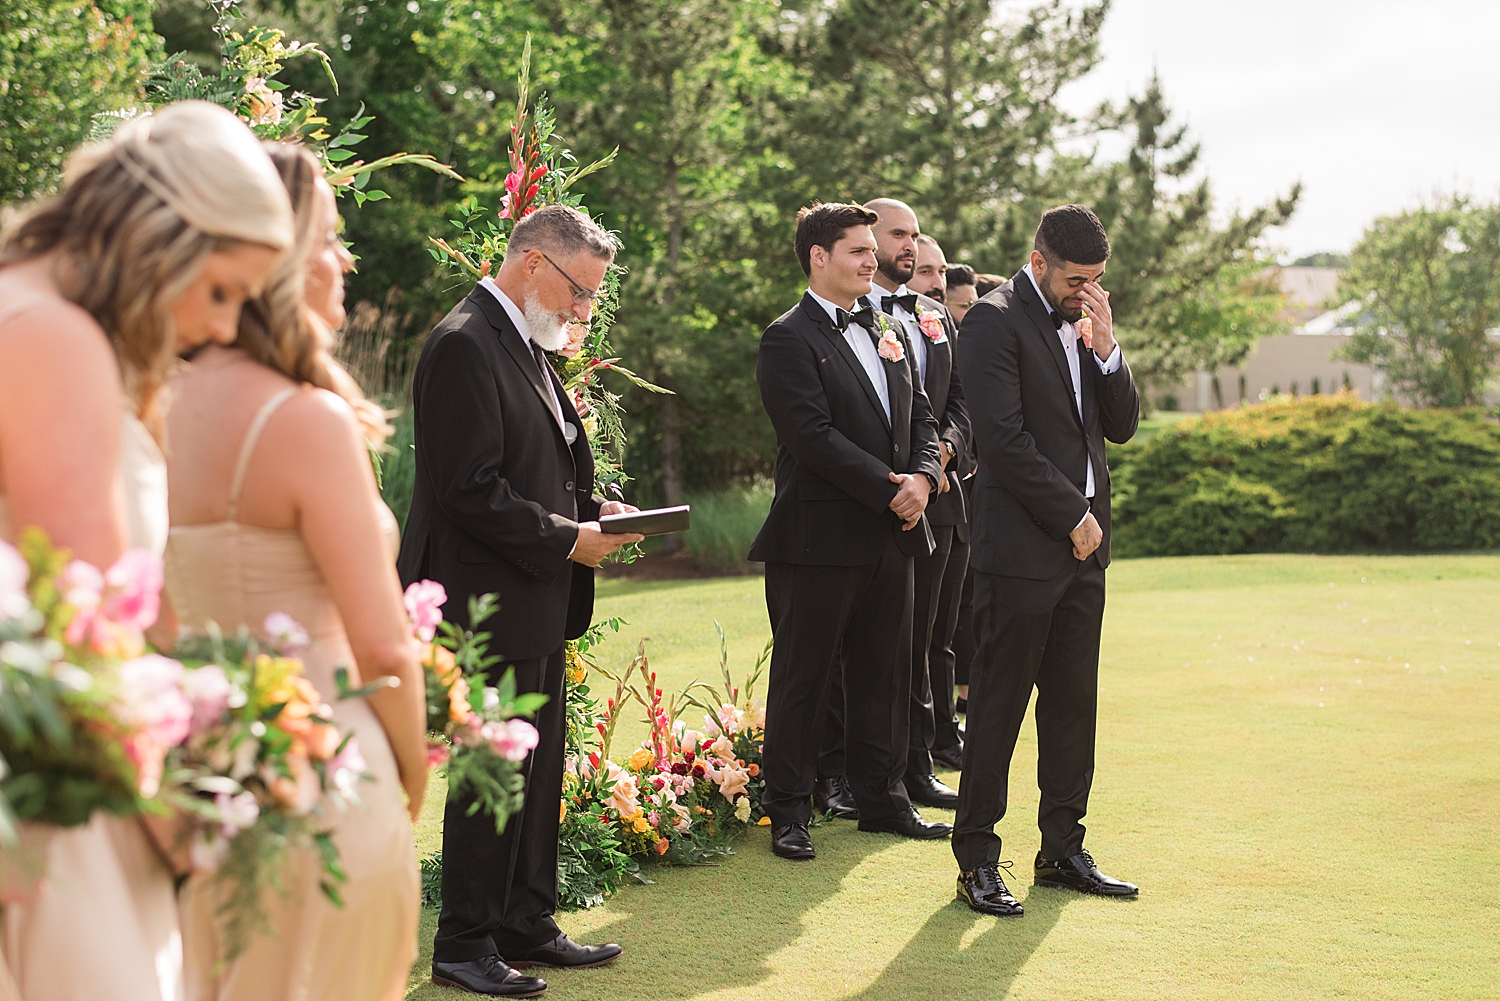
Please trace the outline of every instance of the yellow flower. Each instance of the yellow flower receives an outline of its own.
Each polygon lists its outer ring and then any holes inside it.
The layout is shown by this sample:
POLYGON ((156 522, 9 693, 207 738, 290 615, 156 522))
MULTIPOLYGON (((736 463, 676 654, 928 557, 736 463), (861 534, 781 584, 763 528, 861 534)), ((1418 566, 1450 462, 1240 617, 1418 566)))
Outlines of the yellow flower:
POLYGON ((631 829, 637 833, 644 833, 649 829, 649 825, 645 817, 638 813, 631 822, 631 829))
POLYGON ((560 800, 559 823, 561 823, 565 820, 567 813, 566 798, 560 800))
POLYGON ((652 764, 654 757, 651 751, 646 748, 640 748, 633 753, 628 761, 630 768, 636 771, 641 771, 646 769, 652 764))
POLYGON ((758 826, 771 826, 771 821, 768 816, 764 816, 757 822, 758 826))

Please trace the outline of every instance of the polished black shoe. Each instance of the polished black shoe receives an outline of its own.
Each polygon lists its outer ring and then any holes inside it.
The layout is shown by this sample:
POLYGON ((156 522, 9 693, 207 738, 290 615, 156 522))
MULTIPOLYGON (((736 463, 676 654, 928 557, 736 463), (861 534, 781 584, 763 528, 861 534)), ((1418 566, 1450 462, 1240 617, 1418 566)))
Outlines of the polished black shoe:
POLYGON ((964 697, 957 697, 954 706, 956 712, 962 714, 967 714, 968 700, 964 697))
POLYGON ((527 969, 533 966, 580 969, 602 966, 615 961, 623 952, 622 946, 612 943, 601 945, 585 945, 576 943, 560 932, 552 941, 521 954, 509 957, 509 964, 516 969, 527 969))
POLYGON ((1136 885, 1108 876, 1100 871, 1088 851, 1081 850, 1076 854, 1060 861, 1047 860, 1040 852, 1036 857, 1034 880, 1036 886, 1072 889, 1084 893, 1106 897, 1121 898, 1134 898, 1140 892, 1136 885))
POLYGON ((817 780, 814 793, 814 805, 821 814, 834 819, 859 820, 859 813, 847 777, 840 776, 832 778, 817 780))
POLYGON ((815 859, 815 851, 806 824, 794 823, 773 830, 771 847, 774 854, 780 857, 795 860, 815 859))
POLYGON ((955 809, 958 799, 958 793, 931 774, 908 774, 904 778, 903 783, 912 802, 925 806, 947 809, 955 809))
POLYGON ((932 759, 935 764, 942 765, 955 770, 962 770, 962 763, 963 745, 961 741, 957 744, 943 748, 934 748, 931 752, 932 759))
MULTIPOLYGON (((1001 864, 990 864, 969 872, 960 872, 957 883, 957 896, 975 911, 999 917, 1020 917, 1024 912, 1022 906, 1008 890, 1000 872, 1001 864)), ((1007 862, 1003 865, 1008 868, 1011 863, 1007 862)))
POLYGON ((525 975, 509 966, 497 955, 490 955, 477 960, 458 963, 432 962, 431 983, 447 987, 452 987, 487 996, 515 998, 532 998, 540 996, 546 991, 547 983, 542 979, 525 975))
POLYGON ((858 825, 860 831, 876 833, 887 833, 917 840, 935 840, 947 837, 952 833, 952 826, 946 823, 925 821, 913 806, 906 814, 879 820, 871 820, 861 819, 858 825))

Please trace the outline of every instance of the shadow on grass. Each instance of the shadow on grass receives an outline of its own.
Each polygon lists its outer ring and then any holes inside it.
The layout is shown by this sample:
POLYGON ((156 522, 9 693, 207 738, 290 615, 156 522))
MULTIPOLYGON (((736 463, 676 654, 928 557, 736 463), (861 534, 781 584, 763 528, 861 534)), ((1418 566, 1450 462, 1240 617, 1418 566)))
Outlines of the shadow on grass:
POLYGON ((1068 891, 1035 889, 1024 900, 1025 915, 1019 918, 997 918, 976 913, 956 898, 934 914, 866 990, 850 997, 850 1001, 889 1001, 896 998, 942 997, 946 1001, 987 1001, 1006 996, 1016 976, 1057 923, 1065 906, 1077 897, 1068 891))
MULTIPOLYGON (((734 844, 738 854, 713 867, 645 867, 652 885, 626 887, 599 910, 558 916, 560 924, 577 940, 591 943, 618 942, 625 950, 620 961, 602 970, 537 970, 548 982, 547 998, 649 998, 653 1001, 680 1001, 714 991, 761 984, 775 975, 767 960, 811 931, 802 917, 838 893, 846 877, 868 857, 891 846, 891 838, 854 834, 853 825, 826 825, 814 830, 819 858, 806 863, 775 859, 770 853, 768 829, 754 828, 734 844), (683 974, 684 943, 694 943, 691 976, 683 974), (747 915, 754 931, 745 932, 747 915)), ((420 959, 412 969, 408 998, 458 998, 467 994, 430 985, 430 962, 436 911, 424 911, 419 935, 420 959)))

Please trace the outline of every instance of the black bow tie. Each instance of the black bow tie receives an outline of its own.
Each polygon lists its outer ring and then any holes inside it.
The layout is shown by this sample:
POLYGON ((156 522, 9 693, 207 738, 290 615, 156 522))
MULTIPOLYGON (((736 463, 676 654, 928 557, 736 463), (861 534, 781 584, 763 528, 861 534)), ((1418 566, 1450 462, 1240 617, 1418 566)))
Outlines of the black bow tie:
POLYGON ((1065 321, 1060 312, 1052 311, 1050 317, 1055 329, 1060 330, 1065 321))
POLYGON ((840 308, 836 310, 835 324, 841 332, 846 331, 851 322, 859 325, 868 330, 874 330, 874 311, 865 300, 861 299, 859 303, 860 307, 851 313, 840 308))
POLYGON ((917 293, 908 293, 903 295, 888 294, 882 298, 881 309, 886 313, 892 315, 894 307, 898 305, 905 309, 909 314, 916 315, 917 293))

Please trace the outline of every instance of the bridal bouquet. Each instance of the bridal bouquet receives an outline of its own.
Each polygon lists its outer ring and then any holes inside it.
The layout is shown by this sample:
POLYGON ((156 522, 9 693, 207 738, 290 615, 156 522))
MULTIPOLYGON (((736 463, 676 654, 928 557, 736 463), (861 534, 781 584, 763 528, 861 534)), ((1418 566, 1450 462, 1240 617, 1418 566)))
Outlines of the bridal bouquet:
MULTIPOLYGON (((440 608, 448 598, 441 584, 426 579, 412 584, 403 597, 417 639, 422 643, 426 693, 429 763, 444 768, 450 791, 471 797, 470 814, 481 810, 495 819, 497 833, 522 804, 524 780, 520 765, 539 740, 534 725, 518 717, 531 715, 547 701, 547 695, 534 693, 517 694, 513 669, 506 671, 497 686, 487 685, 485 671, 500 659, 487 653, 490 633, 467 631, 443 620, 440 608)), ((469 623, 476 628, 497 611, 497 600, 493 594, 469 599, 469 623)))
MULTIPOLYGON (((335 723, 330 706, 303 674, 303 663, 289 655, 307 644, 307 633, 287 615, 273 612, 262 626, 272 645, 263 648, 245 629, 229 639, 216 632, 184 641, 181 648, 206 664, 185 671, 181 686, 189 701, 185 740, 168 754, 163 799, 188 819, 183 835, 194 872, 212 873, 221 898, 220 913, 228 957, 242 952, 252 933, 265 928, 262 890, 279 887, 286 853, 293 848, 315 849, 322 863, 321 890, 336 904, 343 905, 336 885, 346 879, 331 832, 335 818, 358 799, 358 784, 368 776, 355 736, 335 723)), ((381 685, 350 691, 339 668, 340 697, 361 697, 381 685)))

